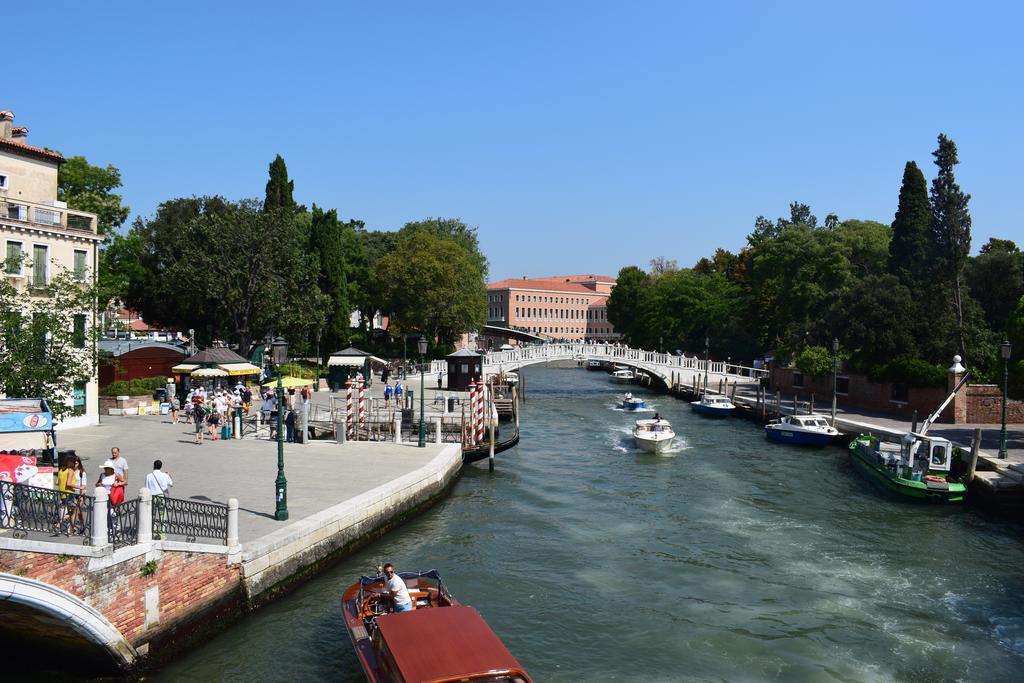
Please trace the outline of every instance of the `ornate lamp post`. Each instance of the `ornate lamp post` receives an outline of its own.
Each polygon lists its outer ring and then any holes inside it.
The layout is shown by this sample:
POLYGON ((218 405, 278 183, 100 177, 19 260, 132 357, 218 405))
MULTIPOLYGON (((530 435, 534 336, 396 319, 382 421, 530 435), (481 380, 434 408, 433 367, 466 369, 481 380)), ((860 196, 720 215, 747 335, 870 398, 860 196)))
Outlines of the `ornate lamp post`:
POLYGON ((837 396, 837 361, 839 346, 839 342, 837 338, 834 338, 832 343, 833 359, 832 403, 831 414, 832 426, 835 427, 836 418, 837 396))
POLYGON ((287 482, 284 471, 284 446, 282 426, 282 418, 284 403, 284 391, 282 381, 282 365, 287 359, 288 343, 281 337, 277 337, 271 344, 273 361, 277 371, 277 385, 276 389, 277 405, 277 438, 278 472, 275 484, 275 494, 276 504, 275 519, 279 521, 287 520, 289 516, 287 506, 287 482))
POLYGON ((1007 448, 1006 416, 1008 385, 1008 362, 1011 356, 1012 350, 1012 344, 1008 341, 1004 341, 1001 345, 1001 356, 1004 362, 1004 378, 1002 398, 1002 415, 1000 445, 998 456, 999 460, 1008 458, 1007 448))
POLYGON ((424 371, 425 359, 425 355, 427 351, 427 339, 422 334, 417 342, 418 350, 421 357, 420 411, 419 430, 419 437, 418 446, 423 449, 426 444, 426 439, 424 417, 424 404, 425 382, 424 371))

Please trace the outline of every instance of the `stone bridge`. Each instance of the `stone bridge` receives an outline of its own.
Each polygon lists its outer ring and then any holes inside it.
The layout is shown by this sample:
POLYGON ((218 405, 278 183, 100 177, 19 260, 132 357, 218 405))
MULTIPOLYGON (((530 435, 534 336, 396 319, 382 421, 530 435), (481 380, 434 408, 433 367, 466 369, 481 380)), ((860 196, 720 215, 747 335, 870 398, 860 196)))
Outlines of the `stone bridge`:
MULTIPOLYGON (((759 379, 768 375, 766 370, 720 361, 706 363, 703 359, 632 348, 615 344, 554 343, 532 346, 523 346, 509 351, 489 351, 484 356, 482 373, 486 376, 512 372, 528 366, 568 361, 582 363, 592 360, 605 361, 642 371, 658 381, 667 388, 689 385, 705 376, 705 365, 710 387, 712 379, 727 380, 729 384, 756 384, 759 379)), ((432 361, 431 374, 447 373, 446 361, 432 361)))

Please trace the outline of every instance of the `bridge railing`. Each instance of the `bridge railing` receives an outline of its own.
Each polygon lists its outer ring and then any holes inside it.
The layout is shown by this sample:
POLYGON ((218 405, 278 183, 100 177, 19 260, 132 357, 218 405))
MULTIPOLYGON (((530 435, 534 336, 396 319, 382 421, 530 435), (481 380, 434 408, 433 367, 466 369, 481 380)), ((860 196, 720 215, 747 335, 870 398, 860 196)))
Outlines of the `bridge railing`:
MULTIPOLYGON (((513 350, 501 351, 490 351, 482 357, 484 374, 493 374, 495 368, 506 369, 510 366, 517 366, 545 360, 581 360, 594 359, 614 361, 619 360, 645 365, 652 370, 661 370, 665 373, 678 369, 704 373, 706 361, 695 356, 677 355, 605 343, 592 344, 576 343, 559 343, 519 347, 513 350)), ((767 370, 724 361, 711 361, 706 369, 709 374, 740 376, 756 379, 767 376, 767 370)), ((431 362, 431 374, 447 373, 446 361, 440 360, 431 362)))
POLYGON ((172 535, 184 537, 187 542, 196 542, 198 538, 214 539, 227 544, 228 532, 228 506, 223 504, 173 498, 160 495, 152 497, 153 532, 155 538, 165 538, 172 535))
POLYGON ((83 536, 87 545, 91 535, 93 511, 93 496, 62 493, 56 490, 5 481, 0 481, 0 528, 12 530, 15 538, 27 538, 29 531, 54 535, 83 536))

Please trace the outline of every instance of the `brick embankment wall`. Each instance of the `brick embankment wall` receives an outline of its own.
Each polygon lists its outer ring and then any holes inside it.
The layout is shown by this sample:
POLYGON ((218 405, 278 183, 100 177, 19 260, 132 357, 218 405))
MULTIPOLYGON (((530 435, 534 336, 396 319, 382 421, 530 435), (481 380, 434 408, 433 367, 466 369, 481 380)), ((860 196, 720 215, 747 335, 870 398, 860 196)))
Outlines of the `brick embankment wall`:
MULTIPOLYGON (((1002 388, 996 385, 967 385, 967 423, 976 424, 1000 424, 1002 419, 1002 388)), ((1007 400, 1007 424, 1024 424, 1024 401, 1012 400, 1007 400)))
POLYGON ((240 614, 242 598, 238 564, 228 565, 224 555, 167 551, 155 552, 156 569, 151 575, 142 574, 148 556, 143 555, 103 568, 89 570, 89 558, 20 551, 3 551, 0 555, 0 571, 45 582, 67 591, 103 614, 136 648, 141 648, 158 661, 179 647, 187 643, 209 620, 233 614, 240 614))

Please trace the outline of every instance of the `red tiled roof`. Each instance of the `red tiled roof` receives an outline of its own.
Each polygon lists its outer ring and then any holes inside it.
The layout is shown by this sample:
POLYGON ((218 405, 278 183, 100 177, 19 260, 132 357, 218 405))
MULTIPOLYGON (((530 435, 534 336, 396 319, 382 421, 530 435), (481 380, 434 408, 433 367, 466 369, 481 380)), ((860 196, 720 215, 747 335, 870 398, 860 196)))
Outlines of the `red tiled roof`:
POLYGON ((549 279, 559 279, 577 282, 591 281, 615 283, 616 281, 615 277, 600 275, 593 275, 590 274, 586 275, 578 275, 556 276, 549 279))
POLYGON ((28 154, 34 156, 39 156, 60 162, 64 162, 64 158, 60 153, 5 139, 0 139, 0 148, 5 148, 11 152, 28 154))
POLYGON ((501 289, 513 289, 536 290, 571 293, 596 294, 594 290, 577 283, 566 282, 564 278, 539 278, 521 279, 512 278, 488 284, 488 290, 501 289))
POLYGON ((587 303, 590 306, 602 306, 606 305, 609 297, 608 296, 604 296, 598 299, 593 299, 587 303))

